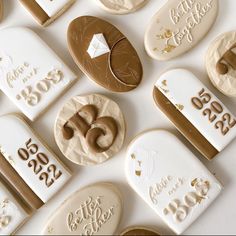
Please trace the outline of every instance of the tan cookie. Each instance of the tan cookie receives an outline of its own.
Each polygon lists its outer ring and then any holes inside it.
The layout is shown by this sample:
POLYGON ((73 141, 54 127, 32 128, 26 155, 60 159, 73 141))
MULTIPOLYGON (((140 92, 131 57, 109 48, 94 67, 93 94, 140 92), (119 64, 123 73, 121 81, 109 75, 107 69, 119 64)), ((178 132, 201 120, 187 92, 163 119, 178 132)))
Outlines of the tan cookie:
POLYGON ((122 212, 122 201, 120 191, 113 184, 109 183, 95 183, 97 184, 90 185, 83 188, 73 194, 61 204, 61 205, 52 215, 47 221, 46 225, 43 231, 43 235, 114 235, 117 227, 120 221, 121 216, 122 212))
POLYGON ((174 0, 168 0, 162 8, 155 14, 147 28, 145 36, 145 47, 149 56, 157 60, 169 60, 183 54, 193 48, 208 32, 214 23, 218 13, 218 0, 184 0, 180 1, 174 0))
POLYGON ((161 235, 155 231, 154 230, 147 227, 139 226, 131 226, 133 227, 129 227, 124 230, 120 235, 123 236, 142 236, 161 235))
POLYGON ((46 26, 50 24, 54 21, 68 9, 75 1, 75 0, 48 0, 19 0, 22 4, 29 12, 41 26, 46 26))
POLYGON ((86 75, 100 85, 109 90, 117 92, 126 92, 136 88, 141 81, 143 73, 141 63, 137 53, 126 37, 113 25, 101 19, 90 16, 83 16, 78 18, 77 18, 70 23, 68 30, 68 44, 70 52, 75 62, 86 75))
POLYGON ((119 107, 115 102, 104 96, 96 94, 90 94, 92 95, 81 96, 77 96, 69 100, 62 108, 57 117, 54 129, 55 140, 62 153, 70 160, 75 163, 81 165, 95 165, 105 161, 116 154, 121 148, 123 144, 125 136, 125 121, 122 112, 119 107))
POLYGON ((3 14, 3 4, 2 0, 0 0, 0 22, 2 20, 3 14))
POLYGON ((232 31, 230 32, 224 33, 217 37, 215 41, 211 43, 211 44, 206 54, 206 68, 209 76, 212 83, 217 89, 223 93, 228 96, 236 97, 236 31, 232 31))
POLYGON ((113 14, 126 14, 131 13, 139 9, 144 6, 147 2, 147 0, 125 0, 121 1, 117 0, 97 0, 98 5, 103 9, 113 14))

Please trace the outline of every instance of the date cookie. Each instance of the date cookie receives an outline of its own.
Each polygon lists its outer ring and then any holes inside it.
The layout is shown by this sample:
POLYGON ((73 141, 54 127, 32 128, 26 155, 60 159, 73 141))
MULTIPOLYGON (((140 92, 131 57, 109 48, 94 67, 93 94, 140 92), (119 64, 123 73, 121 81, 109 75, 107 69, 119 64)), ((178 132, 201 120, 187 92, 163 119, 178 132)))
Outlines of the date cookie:
POLYGON ((90 185, 83 188, 73 194, 61 204, 61 205, 52 215, 47 221, 47 223, 43 231, 43 235, 115 235, 116 229, 120 221, 121 216, 122 212, 122 201, 120 192, 113 184, 109 183, 95 183, 97 184, 90 185))
POLYGON ((122 112, 119 107, 115 102, 104 96, 97 94, 93 94, 89 95, 72 97, 63 107, 59 113, 55 122, 54 133, 56 142, 63 155, 73 162, 80 165, 95 165, 105 161, 116 154, 121 148, 123 144, 126 132, 125 121, 122 112))
POLYGON ((133 227, 129 227, 123 231, 120 235, 121 236, 151 236, 160 235, 160 234, 154 231, 154 230, 147 227, 139 226, 131 226, 133 227))
POLYGON ((96 0, 99 6, 106 11, 113 14, 126 14, 134 12, 145 5, 147 2, 147 0, 125 0, 121 1, 117 0, 96 0))
POLYGON ((141 62, 136 51, 126 37, 113 25, 101 19, 90 16, 82 16, 72 21, 69 26, 67 34, 69 50, 75 62, 79 67, 87 76, 106 89, 116 92, 126 92, 132 90, 138 86, 141 81, 143 73, 141 62))
MULTIPOLYGON (((168 132, 163 130, 153 130, 144 133, 135 138, 128 147, 125 165, 125 169, 128 182, 131 186, 141 197, 163 220, 176 234, 182 234, 210 205, 217 197, 220 193, 222 189, 221 185, 218 181, 206 168, 175 136, 168 132)), ((202 222, 204 224, 208 222, 202 222)))
POLYGON ((211 43, 206 55, 206 68, 210 79, 213 85, 220 91, 227 96, 236 97, 236 31, 232 31, 223 34, 218 37, 215 41, 211 43))
POLYGON ((0 140, 0 173, 4 178, 19 194, 31 208, 35 209, 39 208, 56 194, 70 178, 71 174, 65 166, 56 156, 41 140, 22 118, 17 115, 10 114, 0 117, 0 127, 1 131, 0 140))
POLYGON ((76 1, 74 0, 19 0, 22 4, 35 19, 39 24, 43 26, 47 26, 57 19, 60 16, 76 1))
POLYGON ((182 69, 175 69, 166 72, 158 79, 154 88, 153 93, 154 99, 157 105, 161 110, 173 123, 177 128, 200 152, 204 156, 208 159, 211 160, 229 144, 236 136, 236 118, 218 98, 194 75, 189 71, 182 69))
POLYGON ((216 19, 218 12, 218 0, 198 0, 194 1, 190 0, 168 0, 162 8, 158 11, 149 24, 145 34, 145 47, 149 56, 157 60, 170 60, 185 53, 194 47, 209 31, 216 19))

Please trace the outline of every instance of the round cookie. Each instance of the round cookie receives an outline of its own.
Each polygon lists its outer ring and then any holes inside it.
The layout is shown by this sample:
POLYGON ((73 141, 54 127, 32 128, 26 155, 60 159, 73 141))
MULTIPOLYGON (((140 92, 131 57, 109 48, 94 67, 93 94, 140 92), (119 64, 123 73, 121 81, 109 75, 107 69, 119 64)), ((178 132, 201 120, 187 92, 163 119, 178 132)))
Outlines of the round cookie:
POLYGON ((62 108, 57 117, 54 129, 55 140, 60 150, 68 159, 77 164, 86 166, 100 164, 116 154, 121 148, 123 144, 126 132, 125 121, 122 112, 116 103, 103 95, 95 94, 91 94, 89 95, 72 97, 62 108))
POLYGON ((75 19, 70 23, 67 34, 67 38, 69 50, 75 62, 79 67, 88 77, 101 86, 113 92, 127 92, 136 88, 141 82, 143 74, 142 64, 136 51, 125 35, 120 32, 115 26, 101 19, 91 16, 83 16, 75 19))
POLYGON ((124 230, 120 235, 121 236, 141 236, 156 235, 160 235, 160 234, 154 231, 154 230, 147 227, 139 226, 131 226, 133 227, 129 227, 124 230))
POLYGON ((227 96, 236 97, 236 31, 232 31, 219 35, 211 44, 207 52, 206 57, 206 63, 205 61, 207 71, 210 79, 213 85, 220 91, 227 96))
POLYGON ((122 200, 120 191, 117 187, 110 183, 95 183, 97 184, 90 185, 83 188, 73 194, 63 202, 59 208, 55 211, 47 221, 42 234, 45 235, 114 235, 117 227, 120 221, 121 216, 122 212, 122 200))
POLYGON ((135 11, 144 6, 147 2, 147 0, 125 0, 121 1, 115 0, 97 0, 98 5, 103 9, 113 14, 127 14, 135 11))

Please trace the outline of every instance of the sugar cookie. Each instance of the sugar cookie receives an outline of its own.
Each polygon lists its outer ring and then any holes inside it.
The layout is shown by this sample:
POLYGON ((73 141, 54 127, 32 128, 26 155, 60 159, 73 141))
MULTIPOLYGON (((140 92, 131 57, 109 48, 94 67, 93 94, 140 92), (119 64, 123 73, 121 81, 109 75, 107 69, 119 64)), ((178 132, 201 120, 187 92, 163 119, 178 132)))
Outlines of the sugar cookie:
POLYGON ((163 220, 176 234, 181 234, 199 217, 216 198, 220 194, 222 187, 218 181, 194 155, 173 135, 167 131, 159 130, 153 130, 144 133, 135 138, 131 143, 128 148, 126 159, 125 167, 127 179, 131 186, 141 197, 163 220))
POLYGON ((126 92, 135 89, 141 81, 143 73, 141 63, 137 53, 126 37, 113 25, 101 19, 90 16, 83 16, 78 18, 77 18, 70 23, 68 30, 68 44, 70 52, 75 62, 86 75, 100 85, 109 90, 116 92, 126 92))
POLYGON ((69 100, 62 108, 57 117, 54 129, 55 140, 62 153, 70 160, 79 165, 93 165, 101 163, 113 156, 121 149, 124 141, 126 128, 124 118, 122 112, 119 107, 115 102, 104 96, 97 94, 92 94, 84 96, 77 96, 69 100))

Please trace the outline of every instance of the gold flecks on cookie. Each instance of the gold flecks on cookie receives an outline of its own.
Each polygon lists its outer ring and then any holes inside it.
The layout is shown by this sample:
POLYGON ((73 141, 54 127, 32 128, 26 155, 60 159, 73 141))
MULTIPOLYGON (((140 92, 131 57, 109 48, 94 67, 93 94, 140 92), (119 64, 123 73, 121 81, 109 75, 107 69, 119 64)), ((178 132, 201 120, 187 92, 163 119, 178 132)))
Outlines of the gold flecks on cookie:
POLYGON ((196 177, 191 183, 192 188, 193 187, 198 183, 198 179, 196 177))
POLYGON ((167 46, 162 50, 163 55, 165 53, 169 53, 173 51, 176 47, 176 46, 169 44, 165 45, 167 46))
POLYGON ((47 230, 47 231, 50 235, 53 231, 53 227, 49 226, 47 230))
POLYGON ((159 50, 155 47, 154 49, 153 47, 153 51, 155 51, 159 50))
POLYGON ((162 83, 163 86, 167 86, 167 80, 163 80, 162 83))
POLYGON ((184 109, 184 106, 180 104, 175 104, 176 108, 181 111, 184 109))
POLYGON ((141 170, 136 170, 135 172, 136 176, 139 176, 140 178, 141 174, 141 170))
POLYGON ((131 158, 134 159, 136 159, 135 154, 131 154, 131 158))

